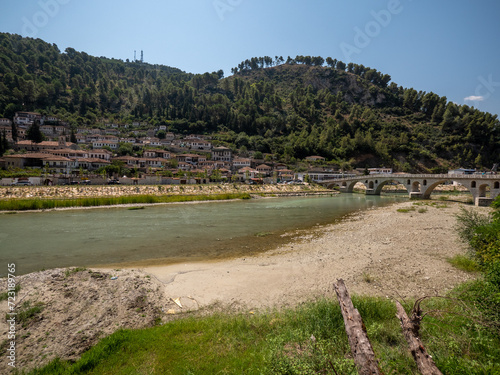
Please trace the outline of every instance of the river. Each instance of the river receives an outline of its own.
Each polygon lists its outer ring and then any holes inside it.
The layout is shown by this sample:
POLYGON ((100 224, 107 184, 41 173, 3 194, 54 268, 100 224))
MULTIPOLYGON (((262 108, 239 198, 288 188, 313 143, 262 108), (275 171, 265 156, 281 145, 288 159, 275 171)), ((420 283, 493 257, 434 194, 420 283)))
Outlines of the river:
POLYGON ((0 215, 0 277, 6 276, 7 264, 15 263, 18 274, 59 267, 122 266, 156 264, 202 260, 208 260, 247 255, 268 249, 291 238, 283 233, 332 223, 353 212, 392 203, 404 198, 384 196, 368 196, 356 194, 342 194, 337 196, 276 198, 237 201, 147 206, 143 209, 132 210, 123 207, 10 214, 0 215))

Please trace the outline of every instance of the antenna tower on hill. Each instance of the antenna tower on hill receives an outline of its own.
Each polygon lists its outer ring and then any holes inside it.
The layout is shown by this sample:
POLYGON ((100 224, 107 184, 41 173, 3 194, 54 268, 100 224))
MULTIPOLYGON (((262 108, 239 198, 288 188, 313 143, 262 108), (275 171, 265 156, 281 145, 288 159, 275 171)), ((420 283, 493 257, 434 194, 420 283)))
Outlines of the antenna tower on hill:
POLYGON ((143 50, 141 50, 141 62, 142 64, 144 60, 143 59, 143 50))

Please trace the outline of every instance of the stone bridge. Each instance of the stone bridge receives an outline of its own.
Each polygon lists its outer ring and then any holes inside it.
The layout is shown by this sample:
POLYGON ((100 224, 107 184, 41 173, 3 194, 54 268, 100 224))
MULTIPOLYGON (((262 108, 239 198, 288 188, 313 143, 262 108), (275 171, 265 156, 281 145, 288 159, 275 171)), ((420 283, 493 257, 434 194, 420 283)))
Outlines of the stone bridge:
POLYGON ((335 179, 322 181, 321 184, 331 189, 335 186, 339 186, 341 192, 352 193, 356 183, 362 183, 366 186, 366 195, 380 195, 383 187, 390 183, 395 183, 404 185, 409 194, 410 198, 419 198, 428 199, 433 191, 438 185, 446 183, 455 182, 460 184, 468 189, 472 195, 475 205, 481 206, 488 205, 500 194, 500 175, 495 175, 491 174, 483 175, 476 174, 468 175, 438 174, 379 174, 372 175, 335 179))

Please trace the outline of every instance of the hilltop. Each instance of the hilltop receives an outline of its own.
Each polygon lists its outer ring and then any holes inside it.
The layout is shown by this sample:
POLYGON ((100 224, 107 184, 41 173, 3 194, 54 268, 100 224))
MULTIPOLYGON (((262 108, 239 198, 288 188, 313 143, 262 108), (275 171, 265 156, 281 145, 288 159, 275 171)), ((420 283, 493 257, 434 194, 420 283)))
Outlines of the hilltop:
POLYGON ((436 94, 398 86, 389 75, 368 67, 327 58, 303 56, 288 59, 264 57, 247 60, 232 69, 233 76, 224 78, 224 71, 193 75, 172 67, 97 57, 68 48, 62 53, 55 44, 0 32, 0 117, 11 119, 16 111, 35 111, 67 121, 73 129, 85 127, 101 127, 110 122, 129 123, 137 121, 155 126, 159 124, 167 125, 169 131, 182 134, 211 134, 216 143, 228 146, 236 152, 258 151, 271 154, 278 160, 292 164, 311 155, 323 156, 331 163, 343 168, 388 166, 397 171, 414 172, 442 172, 454 167, 473 167, 488 169, 497 162, 500 151, 500 128, 497 116, 463 105, 458 105, 436 94))

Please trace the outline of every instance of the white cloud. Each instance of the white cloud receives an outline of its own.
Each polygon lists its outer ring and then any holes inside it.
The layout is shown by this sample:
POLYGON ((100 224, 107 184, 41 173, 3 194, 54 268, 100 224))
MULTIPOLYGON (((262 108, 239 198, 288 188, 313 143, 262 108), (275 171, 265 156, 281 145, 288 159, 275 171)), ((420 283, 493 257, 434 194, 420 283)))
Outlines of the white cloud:
POLYGON ((482 96, 470 96, 463 99, 466 101, 483 101, 484 99, 484 97, 482 96))

